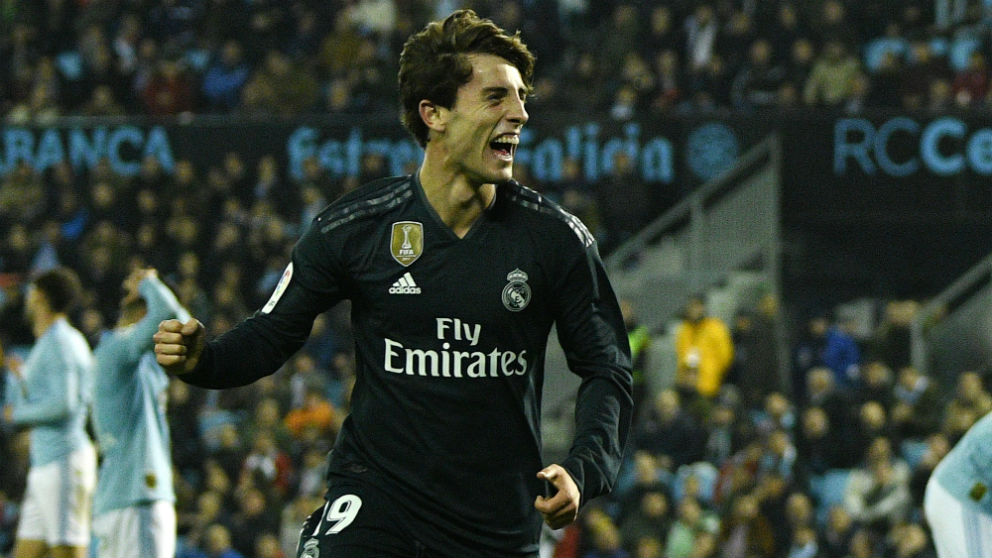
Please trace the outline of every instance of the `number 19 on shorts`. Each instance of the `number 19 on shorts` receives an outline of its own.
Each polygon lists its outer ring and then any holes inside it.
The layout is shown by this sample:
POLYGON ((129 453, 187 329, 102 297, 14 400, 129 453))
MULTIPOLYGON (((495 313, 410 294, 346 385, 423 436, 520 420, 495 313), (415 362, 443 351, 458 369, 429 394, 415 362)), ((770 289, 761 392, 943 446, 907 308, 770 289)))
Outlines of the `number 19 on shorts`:
POLYGON ((339 497, 332 502, 325 503, 323 516, 311 536, 317 536, 321 534, 321 530, 326 526, 328 526, 322 535, 330 535, 339 533, 354 521, 362 505, 362 500, 357 495, 351 494, 347 494, 339 497))

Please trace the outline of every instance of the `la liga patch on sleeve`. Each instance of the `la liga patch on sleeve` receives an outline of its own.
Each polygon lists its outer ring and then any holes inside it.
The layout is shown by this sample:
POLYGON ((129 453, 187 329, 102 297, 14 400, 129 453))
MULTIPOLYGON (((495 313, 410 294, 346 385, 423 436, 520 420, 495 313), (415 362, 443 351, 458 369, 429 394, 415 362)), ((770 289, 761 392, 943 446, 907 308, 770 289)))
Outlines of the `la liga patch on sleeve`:
POLYGON ((275 306, 285 291, 293 275, 293 265, 291 261, 284 271, 270 298, 260 312, 267 315, 275 306))

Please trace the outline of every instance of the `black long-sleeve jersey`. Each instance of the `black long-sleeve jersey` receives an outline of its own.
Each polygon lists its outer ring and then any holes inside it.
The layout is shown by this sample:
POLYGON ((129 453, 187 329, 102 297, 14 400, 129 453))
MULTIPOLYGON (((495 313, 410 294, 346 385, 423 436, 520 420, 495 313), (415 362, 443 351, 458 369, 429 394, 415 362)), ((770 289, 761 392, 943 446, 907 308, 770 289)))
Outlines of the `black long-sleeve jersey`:
POLYGON ((357 371, 350 411, 331 454, 330 469, 339 473, 370 468, 415 521, 423 522, 418 534, 429 548, 504 556, 536 553, 541 517, 532 504, 546 486, 535 475, 542 468, 540 416, 545 350, 551 326, 555 325, 571 371, 582 377, 576 408, 576 436, 568 457, 561 464, 579 485, 583 503, 610 490, 617 474, 631 415, 631 358, 621 313, 591 235, 579 220, 539 194, 512 181, 498 186, 495 200, 463 238, 457 237, 430 206, 416 175, 378 180, 343 196, 325 209, 295 246, 291 261, 267 305, 221 337, 209 341, 196 370, 182 378, 192 384, 211 388, 240 387, 276 370, 305 343, 316 315, 343 299, 351 300, 357 371))

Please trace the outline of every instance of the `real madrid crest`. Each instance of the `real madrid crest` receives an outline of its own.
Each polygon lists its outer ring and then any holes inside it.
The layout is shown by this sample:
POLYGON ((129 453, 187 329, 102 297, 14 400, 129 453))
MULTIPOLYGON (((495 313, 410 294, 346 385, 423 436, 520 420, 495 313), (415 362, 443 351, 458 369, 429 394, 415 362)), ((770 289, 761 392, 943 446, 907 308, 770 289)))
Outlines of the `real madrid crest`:
POLYGON ((526 308, 531 299, 531 289, 527 283, 528 275, 518 268, 510 272, 507 276, 508 283, 504 288, 502 292, 502 300, 505 307, 512 312, 518 312, 526 308))
POLYGON ((424 246, 423 241, 423 226, 421 222, 405 221, 392 223, 390 249, 392 257, 399 263, 405 267, 409 266, 422 255, 424 246))

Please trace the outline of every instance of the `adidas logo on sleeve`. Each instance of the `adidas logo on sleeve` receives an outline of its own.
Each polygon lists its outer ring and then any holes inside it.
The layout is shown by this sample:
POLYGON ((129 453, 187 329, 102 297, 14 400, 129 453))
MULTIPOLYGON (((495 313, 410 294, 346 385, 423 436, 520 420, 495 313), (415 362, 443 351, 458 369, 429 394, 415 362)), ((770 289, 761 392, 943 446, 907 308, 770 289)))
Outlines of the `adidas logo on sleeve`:
POLYGON ((388 290, 389 294, 421 294, 421 289, 414 280, 410 272, 406 272, 403 276, 396 280, 388 290))

